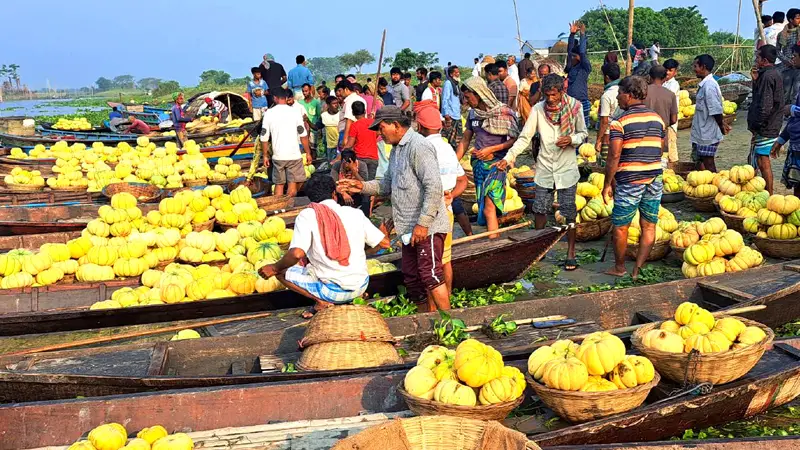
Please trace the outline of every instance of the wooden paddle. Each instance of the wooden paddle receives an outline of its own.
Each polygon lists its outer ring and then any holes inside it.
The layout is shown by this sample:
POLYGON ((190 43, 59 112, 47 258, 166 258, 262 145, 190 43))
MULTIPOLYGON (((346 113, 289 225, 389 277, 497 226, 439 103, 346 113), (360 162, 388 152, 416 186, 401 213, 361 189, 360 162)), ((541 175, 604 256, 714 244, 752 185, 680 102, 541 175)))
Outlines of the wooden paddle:
POLYGON ((533 221, 526 221, 521 223, 507 227, 492 231, 489 231, 474 235, 462 237, 463 238, 456 239, 451 243, 454 245, 469 242, 479 239, 498 234, 526 227, 531 225, 533 221))
POLYGON ((199 328, 233 322, 259 319, 272 316, 271 312, 262 313, 243 316, 231 317, 212 320, 181 325, 169 326, 161 328, 133 332, 98 338, 92 338, 64 343, 47 346, 10 353, 5 354, 4 356, 14 356, 72 348, 86 345, 99 344, 125 339, 150 336, 189 329, 199 328))
POLYGON ((237 148, 233 149, 229 155, 229 157, 233 157, 250 137, 254 134, 258 137, 260 135, 263 124, 258 122, 255 126, 249 129, 245 136, 236 147, 237 148))

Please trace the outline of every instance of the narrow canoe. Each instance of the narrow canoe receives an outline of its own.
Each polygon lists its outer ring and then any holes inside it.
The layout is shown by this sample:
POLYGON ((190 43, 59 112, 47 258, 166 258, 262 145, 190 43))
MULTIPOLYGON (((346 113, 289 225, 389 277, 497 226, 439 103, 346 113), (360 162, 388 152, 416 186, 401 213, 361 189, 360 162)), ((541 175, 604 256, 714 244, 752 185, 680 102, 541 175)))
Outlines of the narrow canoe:
MULTIPOLYGON (((106 310, 88 310, 92 303, 109 298, 114 291, 123 287, 139 286, 139 278, 98 283, 78 283, 19 289, 0 290, 0 336, 41 333, 193 319, 295 307, 306 305, 308 300, 294 293, 284 291, 186 303, 106 310)), ((564 234, 561 228, 550 228, 545 230, 511 231, 497 239, 467 242, 453 248, 454 287, 470 289, 515 280, 541 259, 564 234)), ((402 284, 402 275, 397 271, 371 277, 369 292, 389 296, 397 292, 397 286, 402 284)), ((378 257, 384 262, 399 264, 400 255, 396 253, 378 257)))
MULTIPOLYGON (((100 398, 37 402, 0 406, 0 449, 32 448, 53 445, 69 445, 98 424, 118 421, 132 431, 159 424, 170 430, 202 431, 289 421, 330 419, 357 416, 363 412, 386 413, 406 410, 397 390, 405 375, 405 370, 305 381, 266 383, 250 385, 176 390, 159 393, 130 394, 100 398)), ((530 438, 542 447, 561 445, 585 445, 663 440, 681 433, 688 428, 703 428, 753 416, 791 401, 800 394, 800 338, 776 341, 752 370, 740 380, 716 387, 708 394, 668 398, 669 393, 680 386, 663 381, 655 388, 644 405, 628 412, 578 425, 563 424, 563 428, 546 432, 526 431, 530 438)), ((511 363, 525 369, 525 360, 511 363)))
MULTIPOLYGON (((151 342, 0 357, 0 402, 15 402, 98 396, 169 389, 286 381, 348 375, 371 372, 377 375, 402 367, 385 367, 328 372, 275 373, 271 369, 282 364, 295 362, 299 356, 297 344, 305 331, 297 314, 275 314, 274 319, 264 319, 255 324, 230 324, 224 327, 208 327, 197 330, 207 336, 220 336, 185 341, 151 342)), ((724 276, 678 281, 645 287, 455 310, 452 314, 470 326, 479 325, 501 314, 517 320, 560 314, 576 320, 571 326, 549 328, 521 327, 519 332, 505 339, 492 340, 481 333, 474 333, 474 337, 489 343, 501 352, 507 361, 525 361, 543 337, 549 339, 649 322, 670 316, 680 303, 689 299, 711 310, 765 304, 767 309, 741 315, 768 324, 783 323, 797 311, 800 274, 777 266, 751 271, 748 278, 751 284, 753 279, 772 281, 781 278, 793 279, 793 285, 763 289, 759 298, 744 298, 725 292, 734 290, 736 279, 724 276)), ((386 319, 393 336, 405 336, 431 331, 437 314, 430 313, 386 319)), ((174 332, 160 338, 170 338, 174 332)), ((119 330, 108 330, 113 335, 119 330)))

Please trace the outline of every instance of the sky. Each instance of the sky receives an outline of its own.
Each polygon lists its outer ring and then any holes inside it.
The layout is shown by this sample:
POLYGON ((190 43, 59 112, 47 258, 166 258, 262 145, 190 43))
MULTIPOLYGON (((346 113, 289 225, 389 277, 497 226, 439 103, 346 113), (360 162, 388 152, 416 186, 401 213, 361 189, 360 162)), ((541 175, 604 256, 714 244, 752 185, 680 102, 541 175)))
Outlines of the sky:
MULTIPOLYGON (((382 29, 387 28, 386 55, 392 55, 406 46, 416 51, 438 52, 441 65, 449 61, 461 65, 470 65, 477 54, 515 53, 517 49, 513 0, 397 0, 403 14, 387 1, 347 0, 349 19, 332 0, 295 0, 284 4, 279 21, 274 18, 276 0, 144 0, 122 1, 74 0, 3 1, 3 43, 0 49, 0 64, 19 64, 22 81, 35 90, 45 87, 48 80, 52 89, 75 88, 92 85, 98 77, 131 74, 137 79, 147 77, 178 80, 182 85, 197 85, 201 71, 220 68, 235 77, 249 76, 249 68, 259 63, 264 53, 270 53, 289 70, 297 53, 308 57, 331 56, 366 48, 378 56, 382 29), (253 20, 259 13, 264 19, 253 20)), ((590 0, 517 0, 523 40, 551 39, 568 30, 568 23, 600 4, 590 0)), ((724 30, 735 32, 739 0, 636 0, 636 6, 646 6, 658 10, 666 6, 696 6, 707 19, 710 31, 724 30)), ((742 35, 751 36, 756 23, 751 1, 742 2, 742 35)), ((771 0, 764 7, 768 11, 789 9, 789 1, 771 0)), ((627 8, 628 0, 604 0, 606 8, 627 8)))

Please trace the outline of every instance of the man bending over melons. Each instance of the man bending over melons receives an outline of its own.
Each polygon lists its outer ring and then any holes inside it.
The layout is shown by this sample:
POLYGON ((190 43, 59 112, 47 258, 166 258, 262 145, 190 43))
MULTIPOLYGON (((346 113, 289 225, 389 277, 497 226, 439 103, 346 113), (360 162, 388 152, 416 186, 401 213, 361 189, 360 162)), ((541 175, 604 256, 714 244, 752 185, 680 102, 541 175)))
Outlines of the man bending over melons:
POLYGON ((303 313, 303 318, 309 318, 318 311, 332 305, 349 303, 365 294, 369 282, 365 246, 389 248, 389 239, 358 209, 339 205, 336 201, 336 182, 327 174, 314 174, 305 185, 306 192, 312 203, 295 218, 293 237, 288 251, 278 262, 262 267, 259 272, 265 279, 274 276, 289 289, 313 300, 316 304, 303 313))

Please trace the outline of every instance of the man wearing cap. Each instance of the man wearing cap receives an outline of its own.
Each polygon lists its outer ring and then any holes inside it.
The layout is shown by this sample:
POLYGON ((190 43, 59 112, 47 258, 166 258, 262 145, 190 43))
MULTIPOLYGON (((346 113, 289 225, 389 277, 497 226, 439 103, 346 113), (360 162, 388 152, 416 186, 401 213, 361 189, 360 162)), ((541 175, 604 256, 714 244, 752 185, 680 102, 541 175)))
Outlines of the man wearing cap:
POLYGON ((205 99, 205 107, 202 111, 202 114, 207 116, 216 117, 220 122, 224 123, 228 121, 229 115, 229 110, 226 105, 222 102, 218 100, 207 97, 205 99))
MULTIPOLYGON (((271 91, 276 104, 265 112, 263 116, 263 125, 260 137, 264 153, 264 166, 268 168, 272 166, 270 178, 275 187, 274 195, 279 196, 285 192, 291 197, 295 196, 300 186, 306 179, 302 156, 298 142, 298 136, 309 161, 313 160, 304 119, 293 107, 287 104, 287 99, 293 94, 287 89, 279 87, 271 91), (288 191, 285 190, 288 183, 288 191)), ((258 166, 260 155, 254 151, 254 158, 251 164, 251 171, 258 166)))
POLYGON ((378 111, 371 129, 380 132, 385 142, 394 147, 389 159, 389 167, 381 180, 363 182, 358 180, 340 180, 339 185, 341 190, 353 193, 360 192, 367 195, 391 195, 394 222, 397 233, 402 238, 402 268, 405 284, 412 299, 427 298, 429 311, 450 309, 448 289, 445 281, 442 260, 446 236, 452 229, 447 213, 435 147, 421 135, 412 129, 410 118, 397 106, 385 106, 378 111))
POLYGON ((459 222, 466 233, 471 234, 469 219, 459 198, 467 186, 467 179, 464 169, 460 164, 453 149, 441 136, 442 123, 436 102, 432 100, 424 100, 413 104, 419 133, 434 146, 436 153, 449 222, 450 231, 445 240, 442 261, 446 285, 448 289, 448 295, 452 292, 453 273, 451 263, 452 232, 455 215, 459 217, 459 222))
POLYGON ((174 104, 172 108, 170 116, 173 123, 178 141, 181 147, 187 138, 186 131, 186 123, 192 122, 192 118, 186 117, 182 105, 184 102, 184 94, 181 92, 177 92, 172 94, 172 97, 174 104))

